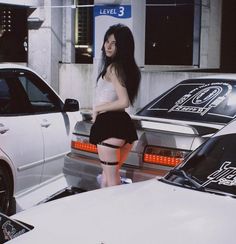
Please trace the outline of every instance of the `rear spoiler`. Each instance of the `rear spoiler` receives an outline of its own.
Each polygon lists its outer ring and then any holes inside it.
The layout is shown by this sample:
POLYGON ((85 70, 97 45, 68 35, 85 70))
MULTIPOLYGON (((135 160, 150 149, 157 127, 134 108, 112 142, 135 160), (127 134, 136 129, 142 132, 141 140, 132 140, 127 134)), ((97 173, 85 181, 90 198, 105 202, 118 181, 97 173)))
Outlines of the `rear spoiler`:
POLYGON ((176 133, 195 135, 207 136, 212 135, 220 129, 224 127, 224 125, 222 124, 198 123, 199 122, 186 121, 174 120, 158 118, 142 116, 131 115, 131 117, 134 122, 136 126, 136 128, 142 128, 150 130, 169 131, 176 133))
MULTIPOLYGON (((218 131, 220 129, 224 127, 224 124, 201 123, 200 122, 186 121, 175 120, 160 118, 148 117, 144 116, 130 115, 135 124, 137 129, 142 128, 150 130, 154 130, 165 131, 167 130, 175 133, 179 133, 183 134, 194 135, 207 136, 212 135, 218 131)), ((92 111, 90 110, 83 110, 85 111, 81 111, 81 116, 82 114, 83 121, 88 121, 88 122, 92 120, 92 111)))

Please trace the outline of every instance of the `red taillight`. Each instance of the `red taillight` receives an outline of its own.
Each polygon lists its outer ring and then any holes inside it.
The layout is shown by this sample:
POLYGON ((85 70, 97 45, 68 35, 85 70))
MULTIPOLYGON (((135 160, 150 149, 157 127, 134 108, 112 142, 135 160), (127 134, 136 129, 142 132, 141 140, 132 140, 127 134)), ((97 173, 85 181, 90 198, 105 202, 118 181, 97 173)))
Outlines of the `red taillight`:
POLYGON ((164 148, 152 146, 147 146, 149 147, 146 147, 143 158, 144 162, 154 164, 172 167, 174 167, 181 163, 186 155, 190 152, 187 151, 179 150, 178 149, 164 148))
POLYGON ((71 141, 71 147, 74 149, 85 151, 95 153, 97 153, 97 147, 94 145, 87 142, 75 141, 71 141))
POLYGON ((148 163, 160 164, 161 165, 169 166, 173 167, 181 163, 183 159, 171 157, 160 156, 151 154, 144 154, 144 161, 148 163))

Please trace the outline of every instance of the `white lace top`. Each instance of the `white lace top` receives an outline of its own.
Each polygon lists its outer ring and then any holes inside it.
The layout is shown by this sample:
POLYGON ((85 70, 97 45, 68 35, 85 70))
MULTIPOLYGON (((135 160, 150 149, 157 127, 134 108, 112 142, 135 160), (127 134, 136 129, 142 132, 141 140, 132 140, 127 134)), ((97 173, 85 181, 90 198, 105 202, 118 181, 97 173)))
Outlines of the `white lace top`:
POLYGON ((95 93, 94 106, 97 106, 108 102, 112 102, 118 99, 116 91, 112 83, 101 78, 100 78, 97 83, 97 85, 95 89, 95 93))

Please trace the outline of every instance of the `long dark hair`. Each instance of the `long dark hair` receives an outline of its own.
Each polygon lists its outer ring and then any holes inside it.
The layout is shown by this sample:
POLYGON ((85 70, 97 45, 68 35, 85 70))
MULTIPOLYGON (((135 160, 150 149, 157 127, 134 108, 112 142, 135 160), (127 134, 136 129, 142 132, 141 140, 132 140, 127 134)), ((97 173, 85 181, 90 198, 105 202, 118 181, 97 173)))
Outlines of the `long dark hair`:
POLYGON ((134 101, 137 97, 139 86, 141 78, 141 74, 139 69, 135 61, 134 55, 134 51, 135 47, 133 35, 130 29, 126 26, 121 24, 110 26, 110 28, 105 32, 104 39, 102 47, 102 63, 99 74, 97 80, 105 75, 108 66, 111 64, 112 67, 114 67, 116 73, 123 85, 126 87, 131 105, 133 105, 134 101), (116 41, 116 53, 114 57, 110 58, 106 56, 105 52, 104 45, 108 38, 113 33, 116 41))

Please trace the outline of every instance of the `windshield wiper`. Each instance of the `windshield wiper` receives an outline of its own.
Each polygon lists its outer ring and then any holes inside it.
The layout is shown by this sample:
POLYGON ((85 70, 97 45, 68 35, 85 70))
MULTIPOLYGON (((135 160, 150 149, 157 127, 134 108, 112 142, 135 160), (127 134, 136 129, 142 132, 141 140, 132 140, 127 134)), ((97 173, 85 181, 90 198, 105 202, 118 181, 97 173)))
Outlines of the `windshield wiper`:
POLYGON ((174 169, 169 172, 170 173, 176 175, 182 178, 186 181, 192 185, 190 186, 192 186, 198 190, 204 190, 204 186, 203 188, 202 185, 197 182, 183 170, 181 169, 174 169))
POLYGON ((227 192, 220 190, 209 188, 202 187, 204 190, 206 192, 218 195, 232 197, 232 198, 236 198, 236 195, 232 193, 227 192))
POLYGON ((236 194, 231 193, 224 191, 216 189, 214 189, 203 186, 194 179, 194 176, 188 175, 184 170, 180 169, 174 169, 170 170, 168 175, 160 180, 167 183, 177 184, 180 186, 184 186, 188 185, 190 187, 199 191, 206 192, 213 194, 214 194, 236 198, 236 194), (185 181, 186 182, 179 182, 176 180, 171 178, 171 175, 173 175, 177 176, 185 181), (186 183, 188 184, 185 184, 186 183))

